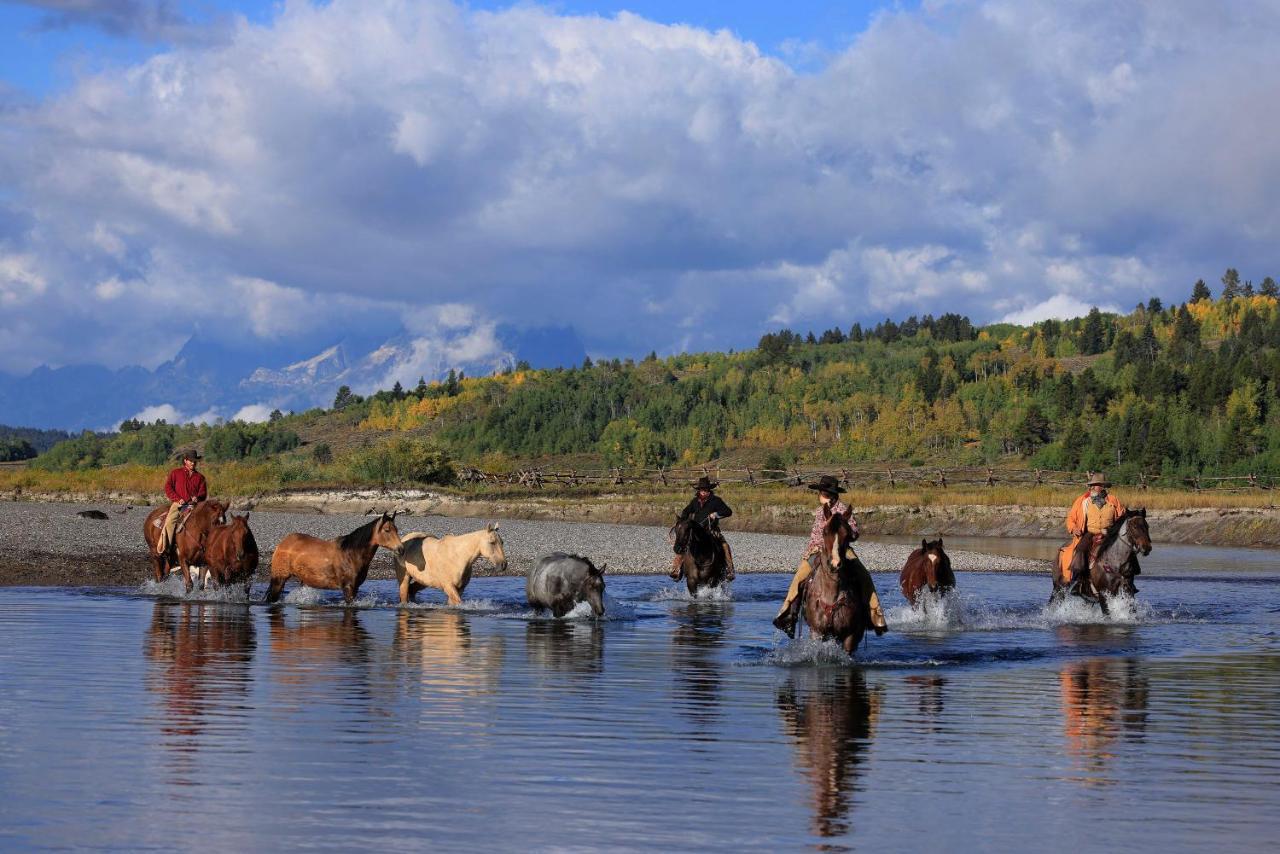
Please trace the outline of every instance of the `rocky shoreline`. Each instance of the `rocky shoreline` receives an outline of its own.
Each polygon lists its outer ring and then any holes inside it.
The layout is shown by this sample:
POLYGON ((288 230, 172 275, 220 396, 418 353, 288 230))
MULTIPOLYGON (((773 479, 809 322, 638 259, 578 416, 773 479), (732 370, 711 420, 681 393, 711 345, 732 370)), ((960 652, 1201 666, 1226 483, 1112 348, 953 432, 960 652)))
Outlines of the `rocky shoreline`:
MULTIPOLYGON (((597 565, 607 563, 611 573, 652 574, 668 570, 672 555, 665 526, 481 516, 449 516, 423 513, 409 501, 388 503, 384 494, 381 501, 369 503, 362 497, 343 511, 331 505, 318 513, 316 507, 263 510, 260 504, 251 514, 250 522, 261 553, 259 580, 265 581, 273 547, 290 531, 301 531, 322 537, 339 537, 368 521, 367 511, 404 507, 396 522, 402 533, 418 530, 438 535, 476 530, 492 519, 499 519, 508 557, 507 575, 523 576, 537 558, 554 550, 587 554, 597 565)), ((150 566, 142 540, 142 527, 149 505, 57 502, 9 502, 0 504, 0 586, 137 586, 149 577, 150 566), (85 518, 77 514, 88 509, 102 511, 106 519, 85 518)), ((793 569, 805 547, 805 535, 730 530, 738 572, 778 572, 793 569)), ((1048 571, 1048 562, 949 549, 956 571, 1048 571)), ((856 546, 865 563, 875 572, 898 571, 913 546, 863 541, 856 546)), ((370 578, 385 579, 395 577, 391 556, 380 550, 371 569, 370 578)), ((476 574, 498 574, 482 561, 476 574)))

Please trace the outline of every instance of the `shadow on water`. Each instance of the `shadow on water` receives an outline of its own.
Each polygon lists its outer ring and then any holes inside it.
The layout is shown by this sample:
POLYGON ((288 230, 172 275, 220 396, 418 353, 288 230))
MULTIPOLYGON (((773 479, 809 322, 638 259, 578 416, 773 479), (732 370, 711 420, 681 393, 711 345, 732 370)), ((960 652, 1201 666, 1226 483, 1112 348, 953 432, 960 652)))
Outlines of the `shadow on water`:
POLYGON ((863 672, 856 668, 794 670, 776 693, 776 705, 784 732, 793 744, 796 765, 809 784, 813 834, 824 839, 846 836, 852 828, 850 815, 853 793, 860 789, 859 778, 880 714, 882 691, 869 689, 863 672))
POLYGON ((1087 786, 1110 785, 1109 767, 1117 740, 1140 741, 1144 739, 1147 727, 1150 698, 1149 680, 1143 671, 1142 663, 1134 659, 1097 658, 1067 664, 1059 672, 1063 725, 1067 754, 1071 757, 1074 768, 1073 780, 1087 786))
POLYGON ((144 685, 159 701, 158 725, 161 745, 171 759, 175 785, 194 785, 195 755, 205 744, 204 735, 215 720, 219 736, 231 735, 227 727, 244 729, 244 716, 225 712, 246 709, 252 680, 252 667, 255 650, 255 631, 251 613, 246 606, 161 601, 154 603, 151 620, 144 637, 144 657, 148 664, 144 685))
POLYGON ((723 645, 727 621, 732 618, 733 603, 707 603, 691 602, 673 610, 672 617, 676 624, 671 637, 671 657, 675 680, 674 687, 677 711, 684 717, 703 728, 709 728, 720 719, 723 669, 719 651, 723 645))

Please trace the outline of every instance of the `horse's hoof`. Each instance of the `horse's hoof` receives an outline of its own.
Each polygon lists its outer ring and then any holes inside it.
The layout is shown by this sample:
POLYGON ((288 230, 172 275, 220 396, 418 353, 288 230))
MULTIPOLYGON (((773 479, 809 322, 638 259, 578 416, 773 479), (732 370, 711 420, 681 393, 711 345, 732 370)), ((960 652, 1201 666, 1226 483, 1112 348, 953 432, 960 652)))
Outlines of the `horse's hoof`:
POLYGON ((794 639, 795 635, 795 623, 789 620, 786 614, 782 614, 775 617, 772 622, 775 628, 783 632, 790 638, 794 639))

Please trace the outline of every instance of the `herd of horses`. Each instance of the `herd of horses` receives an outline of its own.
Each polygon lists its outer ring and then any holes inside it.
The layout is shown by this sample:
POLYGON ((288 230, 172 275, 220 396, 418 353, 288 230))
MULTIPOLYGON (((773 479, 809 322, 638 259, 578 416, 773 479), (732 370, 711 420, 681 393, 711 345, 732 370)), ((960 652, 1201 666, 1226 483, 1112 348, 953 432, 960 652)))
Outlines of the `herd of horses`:
MULTIPOLYGON (((395 524, 395 513, 384 513, 344 536, 326 540, 303 533, 289 533, 272 554, 266 602, 277 602, 290 579, 312 588, 341 591, 346 604, 354 602, 378 547, 394 554, 400 603, 414 602, 418 593, 429 586, 442 591, 450 605, 459 604, 477 561, 483 557, 502 572, 508 564, 497 522, 470 533, 437 537, 420 531, 401 535, 395 524)), ((201 586, 242 584, 247 597, 258 566, 259 551, 248 524, 249 514, 229 514, 227 504, 211 499, 197 504, 183 519, 167 553, 155 553, 166 508, 157 508, 148 516, 143 529, 157 583, 179 568, 188 593, 194 586, 192 567, 202 567, 201 586)), ((851 546, 858 537, 846 514, 835 513, 825 525, 821 557, 801 592, 800 607, 813 636, 838 642, 852 655, 870 625, 866 593, 858 586, 867 573, 851 546)), ((1144 509, 1129 510, 1110 526, 1092 559, 1088 548, 1080 548, 1072 557, 1073 577, 1068 583, 1055 568, 1051 602, 1073 595, 1095 602, 1107 614, 1109 598, 1136 592, 1132 579, 1138 573, 1137 554, 1148 555, 1152 547, 1144 509)), ((557 553, 543 557, 528 575, 527 599, 538 612, 548 608, 559 618, 584 601, 596 616, 603 614, 604 568, 579 555, 557 553)), ((727 574, 726 556, 710 526, 682 515, 668 533, 691 595, 724 584, 727 574)), ((913 607, 928 608, 930 602, 956 588, 956 579, 941 539, 925 540, 908 557, 898 577, 903 596, 913 607)))

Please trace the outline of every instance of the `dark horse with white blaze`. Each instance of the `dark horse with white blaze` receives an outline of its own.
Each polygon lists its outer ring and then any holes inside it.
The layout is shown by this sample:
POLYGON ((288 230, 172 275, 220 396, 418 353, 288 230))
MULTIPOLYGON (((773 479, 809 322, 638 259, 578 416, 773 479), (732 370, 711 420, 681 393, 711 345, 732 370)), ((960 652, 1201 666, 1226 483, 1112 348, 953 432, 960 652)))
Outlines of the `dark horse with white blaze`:
POLYGON ((678 516, 670 532, 674 552, 681 556, 681 563, 689 594, 696 594, 700 589, 720 586, 726 580, 727 560, 722 546, 711 530, 709 522, 697 523, 693 516, 678 516))
POLYGON ((940 538, 934 541, 922 540, 921 548, 914 550, 909 556, 900 574, 900 587, 905 598, 913 608, 921 604, 921 591, 927 588, 928 592, 945 594, 955 588, 956 582, 949 558, 943 549, 943 542, 940 538))
POLYGON ((1132 581, 1137 569, 1136 554, 1149 555, 1152 549, 1145 508, 1129 509, 1109 526, 1097 551, 1097 559, 1089 563, 1089 538, 1083 538, 1072 558, 1072 582, 1065 583, 1056 568, 1053 574, 1053 589, 1050 601, 1058 601, 1070 593, 1098 603, 1104 614, 1109 612, 1106 600, 1123 593, 1130 595, 1137 591, 1132 581))
POLYGON ((860 578, 867 573, 850 546, 858 537, 849 523, 851 511, 841 513, 833 513, 823 531, 824 548, 822 552, 812 557, 814 571, 806 581, 800 595, 805 619, 812 633, 824 640, 837 639, 850 656, 861 642, 869 623, 868 607, 869 591, 863 591, 860 578))
POLYGON ((312 588, 341 590, 346 603, 351 604, 367 576, 369 566, 379 545, 401 556, 404 548, 394 521, 394 514, 383 513, 380 517, 339 538, 326 540, 300 533, 290 533, 280 543, 272 556, 269 587, 266 598, 267 603, 277 602, 286 581, 295 577, 303 584, 312 588))

